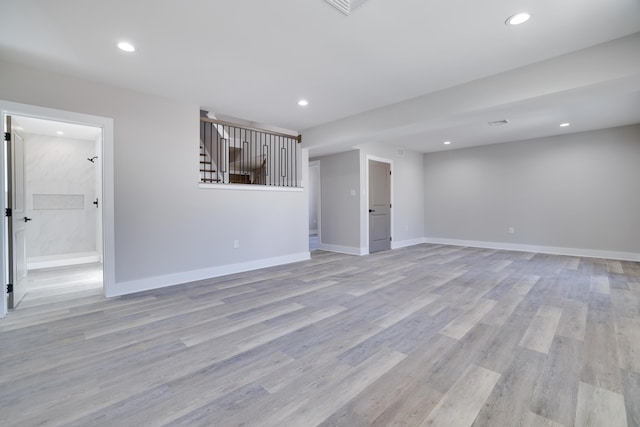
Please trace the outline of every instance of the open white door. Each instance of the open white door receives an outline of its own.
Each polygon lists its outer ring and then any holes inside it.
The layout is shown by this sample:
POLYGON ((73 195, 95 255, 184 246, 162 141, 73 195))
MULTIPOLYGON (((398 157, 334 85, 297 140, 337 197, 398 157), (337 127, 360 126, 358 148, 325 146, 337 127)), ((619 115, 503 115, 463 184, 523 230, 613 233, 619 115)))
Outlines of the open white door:
POLYGON ((26 223, 32 219, 26 217, 25 200, 25 147, 24 140, 15 133, 11 125, 11 117, 7 116, 6 128, 9 135, 7 154, 8 203, 10 215, 8 219, 8 260, 9 282, 12 286, 12 292, 8 292, 8 308, 15 308, 19 303, 26 293, 28 284, 27 277, 26 233, 26 223))

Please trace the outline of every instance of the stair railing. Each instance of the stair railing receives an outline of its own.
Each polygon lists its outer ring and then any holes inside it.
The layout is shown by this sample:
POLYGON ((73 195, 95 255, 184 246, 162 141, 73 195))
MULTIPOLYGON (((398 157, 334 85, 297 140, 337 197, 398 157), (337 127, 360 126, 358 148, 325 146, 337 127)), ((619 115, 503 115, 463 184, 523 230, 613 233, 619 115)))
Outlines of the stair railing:
POLYGON ((201 141, 200 160, 200 171, 201 183, 227 184, 244 184, 286 187, 299 187, 302 176, 300 150, 298 146, 301 142, 301 135, 291 135, 262 129, 247 127, 224 121, 200 117, 200 137, 201 141))

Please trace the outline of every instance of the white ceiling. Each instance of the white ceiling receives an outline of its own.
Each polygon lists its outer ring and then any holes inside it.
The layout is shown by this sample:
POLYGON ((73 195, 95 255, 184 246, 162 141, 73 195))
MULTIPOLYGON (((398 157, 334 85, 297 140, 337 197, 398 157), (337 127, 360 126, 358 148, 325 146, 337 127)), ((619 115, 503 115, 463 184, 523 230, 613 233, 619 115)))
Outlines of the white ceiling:
MULTIPOLYGON (((536 63, 640 32, 640 0, 444 0, 369 0, 346 17, 324 0, 256 0, 234 1, 210 0, 114 0, 106 2, 69 0, 1 0, 0 5, 0 57, 101 82, 197 104, 219 114, 304 132, 319 136, 318 130, 338 120, 401 102, 411 105, 413 98, 445 93, 449 89, 517 69, 536 67, 536 63), (532 21, 518 27, 506 27, 505 18, 522 9, 533 13, 532 21), (136 53, 127 54, 115 49, 116 42, 127 39, 137 47, 136 53), (310 100, 307 108, 296 106, 299 98, 310 100)), ((611 92, 605 86, 598 92, 591 84, 581 87, 588 96, 545 89, 521 99, 465 112, 460 108, 446 118, 424 115, 396 134, 393 127, 376 126, 378 134, 357 129, 357 120, 347 127, 349 133, 362 138, 344 138, 344 142, 311 140, 313 154, 344 149, 362 142, 385 142, 425 152, 442 149, 440 139, 453 139, 452 148, 584 130, 596 124, 601 127, 640 122, 640 99, 635 82, 631 86, 611 92), (487 129, 486 120, 510 119, 509 127, 487 129), (559 131, 554 125, 569 118, 575 126, 559 131), (581 126, 576 120, 589 120, 590 126, 581 126)), ((596 63, 577 66, 577 79, 581 70, 600 66, 596 63)), ((500 81, 493 79, 494 90, 501 91, 500 81)), ((553 79, 553 75, 540 75, 540 79, 553 79)), ((619 78, 613 70, 608 80, 619 78)))
POLYGON ((86 140, 91 141, 95 141, 101 133, 100 128, 70 123, 47 120, 37 118, 18 116, 12 116, 12 128, 22 134, 31 134, 48 136, 60 138, 86 140), (57 133, 62 131, 62 134, 57 133))

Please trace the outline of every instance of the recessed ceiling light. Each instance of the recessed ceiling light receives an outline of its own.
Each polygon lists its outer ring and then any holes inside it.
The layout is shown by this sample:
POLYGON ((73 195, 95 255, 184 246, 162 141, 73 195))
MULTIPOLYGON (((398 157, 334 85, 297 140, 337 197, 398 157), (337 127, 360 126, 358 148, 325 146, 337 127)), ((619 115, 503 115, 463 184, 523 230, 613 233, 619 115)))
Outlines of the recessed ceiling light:
POLYGON ((325 0, 330 4, 337 8, 340 11, 349 17, 350 14, 355 8, 360 6, 365 0, 325 0))
POLYGON ((451 143, 451 141, 444 141, 444 145, 450 145, 451 143))
POLYGON ((56 134, 59 135, 63 135, 64 133, 65 132, 58 130, 60 131, 56 131, 56 134))
POLYGON ((133 52, 135 51, 135 47, 131 44, 127 42, 123 41, 124 42, 120 42, 117 44, 118 48, 126 52, 133 52))
POLYGON ((304 99, 302 99, 298 101, 298 105, 303 107, 308 105, 308 101, 304 99))
POLYGON ((561 122, 560 127, 566 127, 570 126, 570 123, 568 122, 564 122, 566 123, 562 123, 561 122))
POLYGON ((522 24, 526 22, 531 18, 531 14, 527 12, 519 12, 509 17, 505 22, 505 24, 510 26, 514 26, 522 24))

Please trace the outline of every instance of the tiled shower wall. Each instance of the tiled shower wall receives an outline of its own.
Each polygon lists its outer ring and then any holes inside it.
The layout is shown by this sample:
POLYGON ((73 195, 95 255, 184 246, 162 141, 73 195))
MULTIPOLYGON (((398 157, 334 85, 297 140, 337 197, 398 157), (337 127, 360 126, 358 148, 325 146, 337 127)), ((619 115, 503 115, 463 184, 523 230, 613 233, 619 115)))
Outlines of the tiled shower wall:
POLYGON ((26 188, 27 216, 34 220, 27 224, 26 242, 28 258, 93 252, 97 250, 96 229, 97 207, 92 203, 96 198, 96 176, 98 165, 86 159, 96 156, 96 143, 92 140, 82 140, 27 134, 25 138, 26 154, 26 188))

